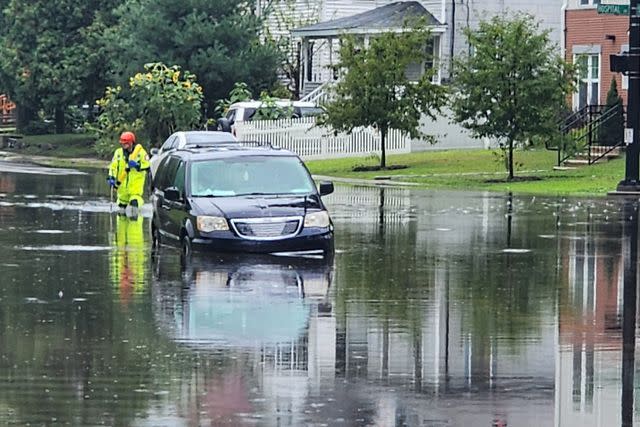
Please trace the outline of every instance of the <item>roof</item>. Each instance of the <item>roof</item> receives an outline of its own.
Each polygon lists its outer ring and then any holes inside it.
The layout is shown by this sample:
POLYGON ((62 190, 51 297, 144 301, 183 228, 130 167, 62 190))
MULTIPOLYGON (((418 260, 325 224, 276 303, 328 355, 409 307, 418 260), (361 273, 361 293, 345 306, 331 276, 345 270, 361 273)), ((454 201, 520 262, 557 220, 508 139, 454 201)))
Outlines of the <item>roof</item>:
POLYGON ((180 131, 175 133, 178 135, 183 134, 188 145, 195 144, 227 143, 232 143, 237 142, 236 137, 231 134, 227 132, 217 131, 180 131))
POLYGON ((425 18, 428 26, 441 26, 442 24, 428 11, 418 1, 409 1, 405 2, 396 2, 383 6, 358 14, 329 21, 322 22, 312 25, 292 30, 291 34, 295 37, 321 38, 329 36, 337 36, 348 33, 355 34, 360 34, 380 32, 385 30, 398 29, 402 28, 406 21, 415 18, 425 18))
MULTIPOLYGON (((297 107, 314 107, 317 105, 313 102, 302 101, 280 100, 276 100, 275 103, 278 107, 286 107, 290 106, 297 107)), ((231 104, 229 108, 235 108, 239 107, 246 108, 258 108, 265 105, 263 101, 255 100, 251 100, 249 101, 242 101, 231 104)))
POLYGON ((226 144, 217 146, 203 147, 193 150, 188 148, 175 151, 174 154, 179 154, 184 158, 188 158, 194 161, 214 160, 218 159, 239 157, 248 156, 290 157, 297 157, 296 154, 288 150, 267 146, 247 146, 239 144, 235 145, 226 144))

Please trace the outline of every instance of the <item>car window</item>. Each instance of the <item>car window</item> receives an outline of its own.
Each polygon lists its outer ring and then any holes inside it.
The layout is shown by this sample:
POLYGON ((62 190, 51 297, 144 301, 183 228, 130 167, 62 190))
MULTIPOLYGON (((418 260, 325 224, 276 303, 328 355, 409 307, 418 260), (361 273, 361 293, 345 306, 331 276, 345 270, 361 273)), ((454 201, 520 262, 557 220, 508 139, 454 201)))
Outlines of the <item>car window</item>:
POLYGON ((176 172, 175 177, 173 180, 173 186, 177 188, 180 192, 180 193, 184 195, 185 185, 185 162, 181 161, 180 161, 177 168, 176 172))
POLYGON ((161 159, 156 172, 154 176, 153 177, 153 187, 156 188, 161 188, 160 186, 164 179, 164 177, 166 170, 166 163, 168 162, 169 158, 170 157, 166 157, 162 159, 161 159))
POLYGON ((324 111, 321 107, 298 107, 299 115, 299 117, 312 117, 321 115, 325 112, 324 111))
POLYGON ((235 120, 235 118, 237 110, 236 109, 232 109, 228 111, 226 115, 226 118, 231 122, 235 120))
POLYGON ((176 136, 171 136, 173 137, 168 138, 162 146, 160 151, 163 152, 170 150, 172 147, 173 149, 173 145, 177 138, 176 136))
POLYGON ((188 138, 187 145, 207 144, 224 143, 228 143, 237 142, 237 139, 231 134, 227 132, 215 132, 217 133, 210 132, 212 133, 191 134, 188 138))
POLYGON ((243 118, 244 121, 248 121, 252 119, 255 114, 257 109, 255 108, 245 108, 243 118))
POLYGON ((159 177, 158 188, 164 190, 169 187, 173 185, 177 170, 180 163, 180 159, 176 157, 169 157, 163 165, 162 170, 163 171, 161 177, 159 177))
POLYGON ((294 156, 244 156, 195 162, 191 166, 190 180, 191 188, 191 195, 197 197, 218 197, 244 195, 277 194, 310 194, 315 192, 315 185, 308 172, 300 159, 294 156))

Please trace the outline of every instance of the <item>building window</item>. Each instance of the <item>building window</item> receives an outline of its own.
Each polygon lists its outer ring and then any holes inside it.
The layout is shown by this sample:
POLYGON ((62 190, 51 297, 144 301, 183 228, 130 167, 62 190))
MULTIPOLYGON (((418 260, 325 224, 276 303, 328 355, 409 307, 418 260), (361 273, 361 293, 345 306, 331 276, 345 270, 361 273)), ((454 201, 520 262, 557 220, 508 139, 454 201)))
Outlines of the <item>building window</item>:
POLYGON ((580 5, 596 5, 600 4, 600 0, 580 0, 580 5))
POLYGON ((599 105, 600 83, 600 59, 599 54, 579 54, 573 58, 578 67, 579 77, 577 94, 574 97, 574 107, 578 110, 583 108, 588 105, 599 105))

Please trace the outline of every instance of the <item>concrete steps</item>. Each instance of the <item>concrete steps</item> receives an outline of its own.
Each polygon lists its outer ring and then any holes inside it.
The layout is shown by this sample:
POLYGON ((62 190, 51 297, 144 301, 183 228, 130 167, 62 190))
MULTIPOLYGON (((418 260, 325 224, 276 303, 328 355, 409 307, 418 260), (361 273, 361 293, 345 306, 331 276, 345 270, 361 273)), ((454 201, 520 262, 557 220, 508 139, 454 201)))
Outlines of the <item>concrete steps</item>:
MULTIPOLYGON (((603 156, 595 162, 595 163, 611 160, 620 157, 622 153, 621 147, 612 148, 605 146, 591 146, 591 158, 594 159, 603 156), (611 149, 608 153, 607 151, 611 149)), ((577 153, 573 158, 568 159, 563 162, 563 166, 566 168, 575 168, 589 165, 589 152, 577 153)))

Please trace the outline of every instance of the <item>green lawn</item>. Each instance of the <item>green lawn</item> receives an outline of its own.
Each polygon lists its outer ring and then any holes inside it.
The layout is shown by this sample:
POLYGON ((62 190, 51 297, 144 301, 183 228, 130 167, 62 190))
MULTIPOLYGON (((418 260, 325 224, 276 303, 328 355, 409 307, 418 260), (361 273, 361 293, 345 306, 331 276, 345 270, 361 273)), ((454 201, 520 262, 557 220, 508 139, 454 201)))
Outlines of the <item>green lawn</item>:
MULTIPOLYGON (((379 164, 379 159, 373 156, 358 158, 337 159, 305 162, 314 175, 324 175, 340 178, 373 179, 382 176, 390 176, 392 180, 417 183, 423 188, 497 191, 501 192, 508 191, 524 194, 597 196, 605 196, 609 191, 613 191, 625 174, 624 156, 592 166, 585 166, 572 170, 557 171, 552 168, 556 165, 557 152, 540 149, 516 151, 515 162, 519 165, 515 175, 528 180, 505 181, 507 174, 503 163, 497 160, 496 152, 492 150, 473 149, 469 150, 444 150, 387 156, 387 166, 406 165, 406 169, 401 169, 367 172, 353 172, 354 166, 374 166, 379 164)), ((26 155, 51 156, 51 161, 41 163, 57 166, 79 165, 78 161, 63 160, 73 158, 87 158, 85 166, 104 167, 105 161, 95 162, 96 155, 93 149, 93 140, 90 136, 81 134, 27 136, 22 139, 23 148, 10 151, 26 155)))
POLYGON ((514 160, 521 165, 515 173, 517 179, 528 178, 514 182, 505 182, 507 174, 503 163, 498 161, 494 151, 490 150, 458 150, 432 151, 392 156, 388 157, 387 165, 408 165, 407 169, 402 169, 368 172, 352 172, 353 167, 357 165, 375 165, 380 162, 374 158, 357 158, 315 161, 306 162, 312 174, 352 178, 373 179, 374 177, 387 176, 393 180, 418 183, 423 187, 429 188, 466 189, 496 191, 508 191, 525 194, 603 196, 614 189, 625 174, 624 157, 590 166, 585 166, 572 170, 557 171, 552 168, 556 165, 557 152, 540 149, 515 152, 514 160))
POLYGON ((20 138, 17 143, 21 147, 18 149, 10 149, 4 148, 4 150, 26 155, 38 155, 53 156, 63 158, 81 157, 92 158, 97 156, 93 148, 94 141, 93 137, 86 134, 58 134, 56 135, 30 135, 20 138))

